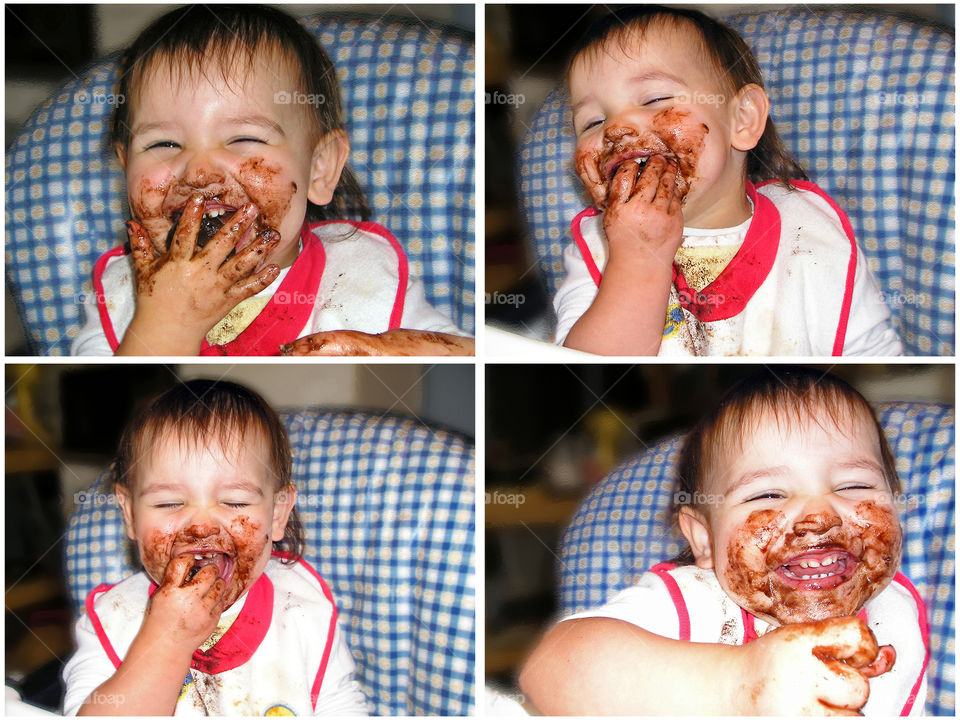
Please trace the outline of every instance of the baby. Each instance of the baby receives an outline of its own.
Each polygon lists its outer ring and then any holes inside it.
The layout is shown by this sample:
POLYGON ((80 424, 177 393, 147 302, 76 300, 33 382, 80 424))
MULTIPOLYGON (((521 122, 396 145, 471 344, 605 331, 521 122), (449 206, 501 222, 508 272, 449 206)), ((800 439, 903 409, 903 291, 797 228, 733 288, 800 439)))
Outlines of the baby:
POLYGON ((284 428, 273 410, 256 394, 232 383, 198 380, 181 385, 161 396, 126 428, 115 465, 115 490, 129 536, 136 544, 144 570, 113 586, 101 586, 92 591, 76 630, 78 650, 65 667, 64 714, 151 715, 367 714, 364 696, 352 676, 354 663, 337 623, 337 612, 330 590, 315 570, 302 560, 302 528, 295 509, 296 491, 291 481, 291 453, 284 428))
POLYGON ((349 215, 369 215, 361 188, 347 166, 349 151, 336 69, 320 46, 295 20, 275 9, 252 6, 200 6, 175 9, 148 27, 123 56, 117 96, 127 99, 116 106, 111 140, 125 172, 132 220, 128 222, 129 250, 118 248, 101 257, 94 270, 94 298, 86 307, 86 324, 72 346, 74 354, 171 355, 384 354, 471 354, 474 343, 426 302, 422 283, 408 276, 407 261, 399 242, 382 225, 345 220, 349 215), (291 96, 314 101, 291 104, 291 96))
POLYGON ((575 168, 594 205, 572 220, 573 243, 564 252, 566 276, 556 296, 557 343, 593 353, 615 355, 893 355, 903 353, 880 292, 854 240, 849 222, 839 206, 812 182, 786 152, 769 117, 769 104, 758 65, 738 34, 696 11, 645 6, 618 11, 593 26, 575 49, 568 77, 576 141, 575 168))
POLYGON ((848 384, 818 370, 780 367, 738 383, 687 437, 679 465, 678 524, 690 547, 690 561, 658 565, 600 608, 575 615, 551 629, 525 666, 520 681, 525 693, 543 714, 746 714, 922 714, 925 694, 927 646, 924 604, 913 585, 898 571, 902 537, 893 497, 901 491, 892 454, 869 403, 848 384))

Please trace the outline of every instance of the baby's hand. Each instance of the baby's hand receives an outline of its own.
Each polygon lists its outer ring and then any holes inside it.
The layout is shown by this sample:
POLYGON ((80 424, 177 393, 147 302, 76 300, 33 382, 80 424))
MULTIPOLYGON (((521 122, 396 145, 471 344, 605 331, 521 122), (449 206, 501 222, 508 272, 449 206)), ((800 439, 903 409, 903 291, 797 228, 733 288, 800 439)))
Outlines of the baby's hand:
POLYGON ((280 235, 274 231, 266 232, 228 260, 229 254, 257 216, 257 208, 252 204, 244 205, 203 248, 198 250, 196 240, 203 214, 204 200, 203 195, 195 194, 187 203, 169 248, 159 254, 143 227, 134 220, 127 225, 136 272, 137 306, 131 329, 140 336, 147 352, 140 354, 196 354, 205 334, 241 301, 258 293, 274 281, 281 270, 275 264, 258 270, 265 255, 280 242, 280 235), (166 350, 183 348, 181 353, 166 350))
POLYGON ((862 621, 854 617, 840 617, 782 627, 743 647, 748 659, 749 680, 742 695, 748 706, 741 709, 747 714, 762 715, 859 715, 869 696, 869 679, 884 673, 893 667, 896 655, 891 645, 879 647, 873 634, 862 621))
POLYGON ((151 597, 145 616, 144 627, 166 634, 171 641, 178 645, 189 648, 191 652, 197 648, 214 632, 224 608, 226 581, 219 577, 215 565, 207 565, 201 568, 192 579, 186 579, 195 560, 191 554, 182 554, 175 557, 169 562, 163 583, 151 597))
POLYGON ((342 330, 323 332, 304 337, 281 347, 282 355, 300 356, 461 356, 474 354, 474 339, 449 334, 414 330, 396 329, 380 334, 370 334, 356 331, 342 330))
POLYGON ((683 219, 681 208, 681 198, 677 191, 678 163, 659 154, 650 157, 638 178, 636 163, 628 160, 619 167, 609 184, 606 207, 603 218, 605 235, 609 243, 610 262, 620 262, 621 258, 642 264, 657 260, 672 268, 673 259, 682 241, 683 219))

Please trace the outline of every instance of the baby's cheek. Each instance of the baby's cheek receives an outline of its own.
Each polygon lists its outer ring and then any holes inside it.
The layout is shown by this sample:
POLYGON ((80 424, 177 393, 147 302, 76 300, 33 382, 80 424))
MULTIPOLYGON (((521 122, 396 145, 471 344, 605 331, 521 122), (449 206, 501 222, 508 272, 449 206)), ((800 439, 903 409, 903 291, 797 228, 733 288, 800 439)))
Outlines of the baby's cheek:
POLYGON ((863 544, 861 562, 867 583, 875 585, 885 583, 894 576, 899 565, 902 541, 902 535, 899 523, 891 503, 861 502, 854 508, 854 522, 860 530, 859 536, 863 544))
POLYGON ((270 164, 263 158, 251 158, 241 164, 237 172, 237 176, 248 197, 257 204, 260 214, 260 224, 276 229, 279 229, 290 208, 299 186, 288 176, 280 166, 270 164))
POLYGON ((769 575, 767 551, 777 538, 782 535, 786 522, 785 514, 775 510, 763 510, 751 513, 744 524, 737 528, 728 542, 726 564, 720 571, 728 590, 755 607, 767 609, 773 601, 772 594, 768 580, 769 575))
POLYGON ((161 585, 164 580, 167 566, 170 560, 175 537, 175 534, 167 533, 161 530, 151 530, 146 534, 145 538, 140 541, 139 546, 141 561, 146 571, 154 581, 161 585))
POLYGON ((233 539, 236 550, 236 564, 234 572, 234 577, 239 586, 245 587, 257 571, 260 564, 265 555, 269 558, 269 553, 272 546, 269 536, 263 525, 248 516, 240 516, 231 522, 229 532, 233 539))
POLYGON ((600 152, 595 149, 578 147, 575 153, 574 161, 577 173, 595 206, 603 210, 606 201, 607 187, 601 180, 598 166, 600 152))

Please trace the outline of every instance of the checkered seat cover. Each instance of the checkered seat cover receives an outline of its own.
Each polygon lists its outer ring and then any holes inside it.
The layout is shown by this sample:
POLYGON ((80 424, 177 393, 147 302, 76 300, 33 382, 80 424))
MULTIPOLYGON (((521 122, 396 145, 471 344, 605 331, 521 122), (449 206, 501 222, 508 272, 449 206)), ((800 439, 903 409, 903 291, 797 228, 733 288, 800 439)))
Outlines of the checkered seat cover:
MULTIPOLYGON (((428 428, 408 418, 359 412, 304 409, 280 413, 291 440, 294 478, 298 489, 298 509, 305 528, 306 558, 329 583, 340 611, 340 622, 357 664, 357 678, 377 715, 464 715, 472 713, 474 678, 474 447, 453 434, 428 428)), ((140 569, 130 561, 119 509, 102 476, 96 485, 79 497, 68 524, 66 547, 66 578, 75 610, 82 613, 85 596, 100 583, 114 583, 140 569)))
MULTIPOLYGON (((815 10, 799 6, 785 10, 739 14, 724 20, 742 35, 758 59, 771 102, 771 115, 788 150, 808 169, 809 177, 840 203, 850 218, 856 236, 881 287, 908 355, 954 355, 954 163, 955 141, 954 39, 951 31, 894 15, 860 13, 848 10, 815 10)), ((565 87, 555 89, 540 108, 524 138, 520 156, 521 192, 531 238, 550 294, 554 295, 563 276, 561 252, 571 240, 569 223, 589 202, 573 169, 574 138, 565 87)))
MULTIPOLYGON (((955 649, 954 616, 955 559, 954 464, 954 408, 932 404, 896 402, 878 405, 878 414, 893 451, 907 504, 900 514, 905 537, 901 571, 914 582, 925 602, 930 633, 931 657, 928 673, 927 715, 953 715, 955 706, 955 649)), ((561 542, 561 603, 564 615, 602 604, 614 593, 635 583, 641 574, 655 564, 675 557, 686 545, 671 514, 676 482, 675 470, 683 437, 678 435, 660 441, 618 467, 593 490, 569 525, 561 542)))
MULTIPOLYGON (((399 20, 316 16, 302 22, 327 50, 338 69, 352 148, 350 162, 368 196, 374 219, 392 231, 408 254, 411 275, 424 281, 428 301, 467 332, 474 330, 474 54, 472 38, 444 29, 399 20)), ((66 355, 82 323, 81 299, 90 292, 93 264, 103 252, 126 241, 124 222, 128 215, 123 173, 106 144, 117 63, 116 54, 90 67, 39 107, 8 149, 6 160, 6 280, 35 355, 66 355)))

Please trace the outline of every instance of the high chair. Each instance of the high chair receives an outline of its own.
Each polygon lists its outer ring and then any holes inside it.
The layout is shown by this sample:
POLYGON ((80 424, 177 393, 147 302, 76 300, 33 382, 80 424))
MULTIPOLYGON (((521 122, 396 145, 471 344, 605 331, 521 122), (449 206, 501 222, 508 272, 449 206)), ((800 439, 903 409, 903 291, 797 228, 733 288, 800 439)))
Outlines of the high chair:
MULTIPOLYGON (((373 211, 373 219, 390 229, 406 251, 411 275, 424 281, 428 301, 468 333, 474 330, 474 39, 463 32, 390 17, 374 18, 316 15, 301 22, 319 40, 338 68, 352 149, 350 160, 373 211)), ((83 321, 81 302, 90 292, 93 264, 105 251, 127 241, 123 222, 129 217, 123 173, 107 144, 118 57, 114 54, 88 68, 39 107, 9 147, 6 158, 6 278, 34 355, 66 355, 83 321)))
MULTIPOLYGON (((929 628, 931 657, 929 665, 926 715, 954 715, 955 699, 954 605, 955 601, 954 408, 936 404, 893 402, 878 405, 878 414, 895 457, 905 501, 900 519, 903 530, 903 554, 901 570, 915 585, 924 600, 929 628)), ((611 472, 589 495, 566 530, 560 546, 561 602, 563 615, 601 605, 614 593, 635 583, 639 576, 654 565, 675 557, 686 545, 671 515, 676 482, 676 466, 683 437, 678 434, 655 443, 611 472)))
MULTIPOLYGON (((722 19, 741 34, 758 59, 771 103, 771 115, 788 150, 801 162, 811 179, 833 197, 848 214, 856 237, 878 281, 908 355, 954 355, 954 273, 955 263, 954 154, 955 146, 954 37, 947 28, 883 12, 798 6, 780 10, 742 13, 722 19)), ((563 278, 562 251, 572 240, 569 222, 590 203, 573 168, 574 137, 566 91, 562 84, 549 95, 535 116, 520 148, 521 193, 530 235, 549 294, 553 296, 563 278)))
MULTIPOLYGON (((302 408, 279 413, 289 433, 293 457, 293 474, 298 490, 297 506, 306 534, 305 558, 328 582, 340 612, 340 625, 356 660, 357 678, 377 715, 469 715, 473 711, 474 663, 474 446, 452 433, 431 429, 409 418, 363 412, 302 408)), ((67 529, 65 576, 75 611, 82 612, 87 594, 101 583, 112 584, 140 570, 124 532, 121 513, 104 474, 93 487, 77 496, 67 529)))

